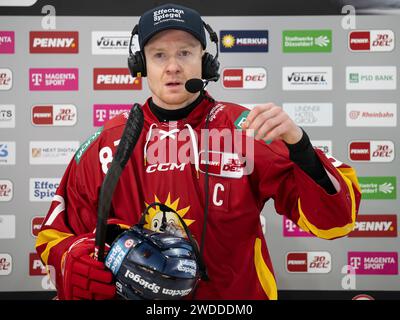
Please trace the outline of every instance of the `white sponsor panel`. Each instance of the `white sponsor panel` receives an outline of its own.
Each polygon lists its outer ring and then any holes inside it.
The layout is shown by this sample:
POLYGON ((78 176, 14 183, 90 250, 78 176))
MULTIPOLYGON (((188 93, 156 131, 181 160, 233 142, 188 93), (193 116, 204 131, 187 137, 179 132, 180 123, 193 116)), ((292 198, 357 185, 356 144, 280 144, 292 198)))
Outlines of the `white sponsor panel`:
POLYGON ((12 271, 12 256, 7 253, 0 253, 0 276, 5 276, 9 275, 12 271))
MULTIPOLYGON (((131 31, 92 31, 92 55, 123 55, 128 56, 129 52, 129 44, 131 35, 131 31)), ((132 38, 132 44, 131 49, 133 53, 140 50, 137 34, 132 38)))
POLYGON ((0 91, 3 90, 10 90, 12 87, 13 81, 12 72, 10 69, 6 68, 0 68, 0 91))
POLYGON ((0 141, 0 165, 15 165, 16 161, 16 143, 12 141, 0 141))
POLYGON ((12 181, 8 180, 0 180, 0 202, 7 202, 12 200, 13 194, 13 185, 12 181))
POLYGON ((332 154, 332 141, 330 140, 311 140, 311 144, 314 145, 312 146, 321 150, 326 154, 332 154))
POLYGON ((396 66, 347 66, 346 69, 346 90, 395 90, 397 86, 397 70, 396 66))
POLYGON ((282 67, 282 86, 283 90, 332 90, 332 67, 282 67))
POLYGON ((308 126, 312 127, 327 126, 332 126, 333 122, 332 111, 332 103, 284 103, 282 106, 284 111, 286 112, 297 125, 304 127, 308 126))
POLYGON ((5 104, 1 104, 0 107, 0 128, 15 128, 15 105, 5 104))
POLYGON ((349 127, 395 127, 397 124, 397 105, 394 103, 348 103, 346 106, 346 125, 349 127))
POLYGON ((47 164, 68 164, 71 160, 75 153, 79 147, 79 141, 30 141, 30 164, 36 165, 47 164))
POLYGON ((29 193, 29 197, 30 201, 35 202, 50 202, 53 198, 58 187, 61 179, 59 178, 30 178, 29 187, 30 192, 29 193))
POLYGON ((15 215, 0 215, 0 239, 14 239, 15 237, 16 224, 16 220, 15 215))

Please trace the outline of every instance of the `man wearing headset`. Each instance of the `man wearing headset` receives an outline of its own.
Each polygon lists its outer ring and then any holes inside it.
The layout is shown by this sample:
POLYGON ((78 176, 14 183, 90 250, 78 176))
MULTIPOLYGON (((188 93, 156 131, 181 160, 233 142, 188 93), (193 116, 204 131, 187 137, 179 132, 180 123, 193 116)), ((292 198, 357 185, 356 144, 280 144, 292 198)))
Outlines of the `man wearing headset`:
MULTIPOLYGON (((166 4, 145 12, 133 32, 138 34, 141 51, 129 55, 128 63, 132 76, 146 76, 151 95, 142 107, 144 115, 144 127, 130 159, 121 175, 113 197, 109 225, 128 227, 137 223, 148 204, 157 201, 170 206, 182 217, 201 246, 200 251, 207 267, 208 281, 200 281, 194 299, 277 299, 277 289, 272 265, 258 216, 268 198, 273 198, 277 212, 286 216, 304 230, 324 239, 333 239, 347 235, 353 228, 360 201, 360 193, 355 171, 350 167, 332 158, 328 159, 320 150, 314 150, 306 133, 294 123, 281 108, 271 103, 255 106, 250 112, 243 107, 229 102, 216 102, 204 89, 204 84, 219 77, 217 58, 206 52, 206 29, 212 41, 217 43, 215 32, 204 23, 197 11, 178 5, 166 4), (211 140, 197 139, 205 128, 215 132, 240 132, 244 143, 253 143, 252 153, 221 150, 211 143, 215 137, 210 133, 211 140), (215 158, 205 166, 204 152, 215 158), (249 170, 246 165, 253 161, 253 167, 249 170), (160 153, 168 156, 161 160, 160 153), (189 152, 190 158, 181 157, 189 152)), ((36 245, 37 251, 45 264, 55 269, 58 294, 59 299, 112 299, 116 292, 112 274, 103 264, 93 258, 98 194, 122 134, 127 116, 123 114, 111 120, 82 145, 66 170, 38 237, 36 245)), ((146 217, 147 227, 158 232, 161 218, 156 209, 146 217)), ((167 218, 179 225, 172 215, 167 218)))

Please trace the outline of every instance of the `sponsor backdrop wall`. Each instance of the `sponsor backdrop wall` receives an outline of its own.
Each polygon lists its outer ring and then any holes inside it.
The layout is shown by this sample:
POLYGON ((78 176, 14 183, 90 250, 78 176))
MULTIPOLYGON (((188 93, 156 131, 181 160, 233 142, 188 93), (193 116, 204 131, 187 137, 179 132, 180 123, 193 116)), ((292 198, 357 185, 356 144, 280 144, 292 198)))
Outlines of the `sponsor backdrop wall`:
MULTIPOLYGON (((276 214, 272 202, 267 204, 261 216, 274 265, 279 290, 400 290, 398 221, 400 205, 397 189, 400 162, 396 152, 400 143, 397 111, 400 97, 398 92, 400 22, 398 16, 358 16, 356 30, 346 30, 341 27, 342 16, 280 16, 227 17, 205 16, 206 20, 220 36, 221 81, 209 85, 209 90, 217 99, 236 102, 250 108, 257 104, 272 101, 282 106, 309 134, 315 146, 354 166, 358 173, 363 194, 358 222, 350 237, 331 241, 317 239, 300 230, 291 222, 276 214), (353 273, 355 278, 346 277, 347 272, 353 273)), ((57 30, 43 30, 41 26, 42 16, 2 16, 0 22, 0 291, 37 291, 54 290, 34 250, 35 237, 67 164, 82 143, 106 121, 122 110, 128 110, 134 102, 143 102, 149 94, 146 80, 130 78, 126 66, 128 36, 138 17, 57 17, 57 30)), ((210 45, 208 50, 215 55, 214 46, 210 45)))

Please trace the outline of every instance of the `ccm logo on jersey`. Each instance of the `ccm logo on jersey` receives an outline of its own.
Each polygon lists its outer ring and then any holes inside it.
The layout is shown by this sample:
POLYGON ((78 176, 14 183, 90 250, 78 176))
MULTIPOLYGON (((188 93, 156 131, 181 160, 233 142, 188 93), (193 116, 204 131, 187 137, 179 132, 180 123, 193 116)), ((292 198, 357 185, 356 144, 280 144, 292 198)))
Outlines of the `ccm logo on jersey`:
MULTIPOLYGON (((240 159, 238 154, 234 153, 226 153, 213 151, 209 151, 208 172, 211 175, 219 176, 223 177, 232 178, 240 178, 243 176, 246 163, 244 160, 240 159)), ((199 154, 200 161, 199 166, 199 170, 204 174, 206 170, 206 161, 205 152, 201 151, 199 154)))

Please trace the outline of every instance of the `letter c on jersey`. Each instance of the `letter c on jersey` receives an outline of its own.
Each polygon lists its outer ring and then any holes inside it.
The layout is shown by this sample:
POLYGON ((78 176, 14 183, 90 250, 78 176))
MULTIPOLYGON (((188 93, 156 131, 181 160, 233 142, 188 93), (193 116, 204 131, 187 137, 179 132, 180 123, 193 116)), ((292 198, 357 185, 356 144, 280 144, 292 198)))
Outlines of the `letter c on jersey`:
POLYGON ((224 201, 220 199, 220 200, 217 199, 218 194, 218 190, 221 190, 222 193, 225 190, 223 185, 220 183, 216 183, 214 187, 213 198, 213 202, 215 206, 222 206, 223 202, 224 201))

